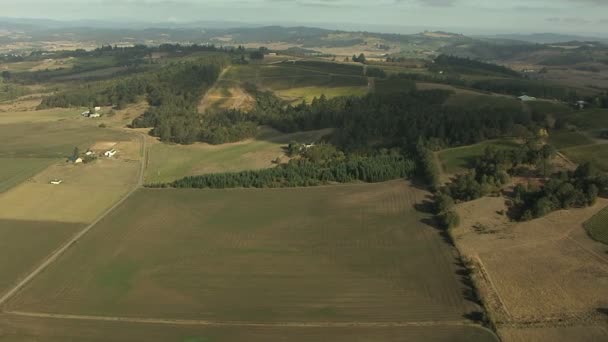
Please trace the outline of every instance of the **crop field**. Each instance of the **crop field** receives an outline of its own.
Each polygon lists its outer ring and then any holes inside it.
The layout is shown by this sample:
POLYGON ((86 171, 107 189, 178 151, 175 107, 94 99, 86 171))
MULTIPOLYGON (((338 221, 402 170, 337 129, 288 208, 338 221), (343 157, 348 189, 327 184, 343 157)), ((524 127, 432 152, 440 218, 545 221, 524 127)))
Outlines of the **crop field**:
POLYGON ((603 171, 608 171, 608 144, 597 144, 595 145, 587 145, 563 149, 562 152, 566 155, 572 160, 577 163, 591 162, 603 171))
POLYGON ((521 328, 506 328, 501 330, 500 334, 504 341, 509 342, 527 342, 531 341, 542 342, 560 342, 583 341, 599 342, 608 340, 608 328, 600 325, 582 325, 584 326, 561 327, 543 327, 521 328))
POLYGON ((224 80, 240 82, 251 82, 263 88, 275 91, 282 90, 286 91, 295 88, 313 87, 322 88, 327 88, 327 92, 332 92, 331 88, 350 87, 367 87, 367 77, 362 76, 362 74, 353 74, 327 71, 325 64, 341 66, 338 64, 322 63, 323 67, 318 68, 306 66, 295 66, 290 63, 284 63, 276 65, 257 65, 237 66, 231 67, 224 77, 224 80))
POLYGON ((417 84, 413 81, 404 79, 392 79, 380 80, 376 79, 374 83, 374 91, 379 94, 383 94, 399 92, 407 92, 415 89, 417 84))
POLYGON ((496 140, 492 141, 488 141, 478 144, 468 146, 452 148, 440 151, 439 156, 442 166, 444 172, 450 174, 454 174, 465 171, 473 166, 472 164, 476 158, 482 156, 484 153, 486 148, 490 146, 500 149, 510 149, 517 148, 518 144, 512 140, 496 140))
MULTIPOLYGON (((65 240, 83 226, 82 224, 73 224, 60 222, 42 221, 12 220, 0 219, 0 247, 3 256, 0 260, 0 294, 2 294, 21 277, 36 266, 45 257, 61 245, 61 242, 65 240)), ((2 340, 2 330, 0 327, 0 340, 2 340)))
POLYGON ((0 158, 0 193, 4 192, 40 172, 57 160, 49 158, 0 158))
POLYGON ((590 145, 595 144, 593 140, 583 133, 574 131, 566 131, 563 130, 559 131, 554 131, 550 132, 549 139, 549 143, 556 147, 558 149, 562 149, 577 146, 586 145, 590 145))
POLYGON ((591 237, 597 241, 602 242, 608 245, 608 207, 593 217, 585 223, 585 227, 591 237))
POLYGON ((261 129, 261 133, 256 139, 220 145, 211 145, 199 143, 190 145, 175 145, 155 143, 149 147, 149 159, 145 179, 147 184, 170 182, 188 176, 208 173, 240 171, 273 167, 272 161, 278 157, 286 158, 284 148, 291 140, 303 143, 317 141, 324 136, 330 134, 331 130, 322 130, 289 134, 285 134, 269 129, 261 129))
POLYGON ((262 189, 206 191, 141 189, 101 222, 79 242, 7 304, 9 310, 64 314, 206 320, 229 322, 423 322, 463 321, 463 315, 480 309, 462 295, 468 290, 459 277, 454 249, 441 238, 438 231, 420 222, 426 216, 414 210, 413 205, 427 196, 426 192, 410 187, 407 182, 396 182, 311 188, 266 190, 262 189))
POLYGON ((114 141, 127 140, 130 134, 125 132, 121 132, 97 127, 98 122, 76 119, 54 122, 20 123, 0 125, 0 157, 26 157, 63 158, 69 155, 76 145, 82 150, 99 140, 114 141))
POLYGON ((52 221, 65 222, 91 222, 102 212, 128 192, 136 182, 140 163, 136 161, 112 160, 99 160, 93 163, 77 165, 60 162, 53 165, 35 176, 29 181, 19 185, 0 195, 0 219, 52 221), (64 182, 59 185, 49 184, 52 179, 60 179, 64 182))
POLYGON ((126 323, 122 322, 99 322, 22 317, 11 315, 0 315, 0 342, 27 341, 63 342, 67 341, 90 342, 129 341, 164 341, 187 342, 226 342, 237 341, 260 342, 285 342, 288 335, 289 341, 299 342, 320 341, 345 342, 359 342, 378 341, 393 342, 412 341, 445 342, 498 342, 497 338, 488 330, 473 326, 400 327, 294 327, 226 326, 180 326, 126 323))

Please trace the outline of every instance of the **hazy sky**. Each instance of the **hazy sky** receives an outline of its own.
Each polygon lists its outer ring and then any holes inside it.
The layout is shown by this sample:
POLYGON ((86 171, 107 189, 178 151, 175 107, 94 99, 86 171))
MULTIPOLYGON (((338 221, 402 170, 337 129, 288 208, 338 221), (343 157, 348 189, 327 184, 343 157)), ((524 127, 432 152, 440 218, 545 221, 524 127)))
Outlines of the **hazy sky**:
POLYGON ((405 26, 445 28, 469 33, 473 31, 492 33, 497 31, 512 32, 545 32, 608 33, 608 0, 0 0, 0 16, 11 17, 46 18, 64 20, 96 19, 103 20, 173 22, 202 21, 230 21, 234 22, 293 25, 308 24, 346 26, 350 29, 368 29, 372 24, 380 27, 405 26))

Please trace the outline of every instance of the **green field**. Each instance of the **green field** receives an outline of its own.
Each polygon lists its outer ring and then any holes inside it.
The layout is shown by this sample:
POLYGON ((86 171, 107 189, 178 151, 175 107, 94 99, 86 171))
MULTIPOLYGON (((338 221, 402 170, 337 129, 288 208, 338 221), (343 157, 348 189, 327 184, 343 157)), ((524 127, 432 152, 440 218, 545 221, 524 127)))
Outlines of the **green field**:
POLYGON ((420 222, 426 217, 412 207, 428 194, 400 182, 293 189, 257 190, 139 190, 15 297, 8 305, 9 310, 70 314, 208 320, 230 322, 435 322, 463 320, 463 315, 480 308, 462 295, 467 289, 458 276, 454 249, 441 238, 438 231, 420 222))
POLYGON ((16 185, 33 176, 47 167, 58 159, 46 158, 0 158, 0 193, 6 191, 16 185))
POLYGON ((239 171, 272 167, 272 161, 276 158, 285 154, 283 147, 293 140, 301 143, 318 141, 323 136, 329 134, 332 130, 325 130, 288 134, 284 134, 268 129, 263 129, 257 139, 214 146, 206 144, 180 145, 173 144, 152 144, 149 149, 149 160, 146 172, 145 181, 149 184, 170 182, 188 176, 209 173, 239 171))
MULTIPOLYGON (((256 65, 234 66, 224 75, 224 80, 241 83, 246 82, 253 83, 262 88, 277 91, 288 91, 294 88, 302 88, 309 87, 322 88, 329 93, 333 92, 332 88, 357 87, 367 87, 368 79, 360 74, 333 72, 324 65, 330 63, 322 63, 323 67, 318 67, 293 65, 290 63, 283 63, 276 65, 256 65)), ((341 70, 341 65, 337 64, 329 64, 339 66, 337 70, 341 70)))
POLYGON ((606 208, 588 221, 584 225, 588 232, 591 237, 595 240, 603 243, 608 245, 608 208, 606 208))
POLYGON ((76 145, 82 150, 87 148, 96 141, 114 141, 127 140, 131 134, 108 129, 98 128, 96 121, 72 120, 32 123, 17 123, 0 125, 0 157, 55 158, 63 158, 69 155, 76 145))
POLYGON ((608 109, 587 109, 589 110, 574 111, 573 113, 563 116, 566 121, 575 125, 580 128, 596 130, 603 129, 608 129, 608 109))
POLYGON ((492 146, 501 149, 509 149, 516 148, 518 145, 514 140, 493 140, 473 145, 461 147, 452 148, 440 151, 438 154, 444 172, 450 174, 454 174, 466 171, 473 166, 472 164, 476 158, 482 156, 487 147, 492 146))
POLYGON ((292 88, 285 90, 281 90, 276 92, 280 97, 292 100, 295 102, 300 102, 304 99, 307 103, 311 103, 314 98, 318 98, 324 95, 329 98, 344 96, 364 96, 367 92, 367 86, 349 87, 316 87, 311 87, 292 88))
POLYGON ((587 145, 563 149, 562 152, 567 156, 573 161, 578 164, 586 162, 591 162, 604 172, 608 172, 608 144, 598 144, 594 145, 587 145))
MULTIPOLYGON (((8 220, 0 219, 0 249, 3 257, 0 260, 0 294, 2 294, 21 277, 40 263, 43 259, 60 245, 60 244, 84 225, 78 224, 17 220, 8 220)), ((0 341, 3 335, 0 332, 0 341)))
POLYGON ((549 143, 556 147, 558 149, 562 149, 577 146, 594 144, 593 140, 583 133, 574 131, 566 131, 562 130, 560 131, 551 131, 549 137, 549 143))

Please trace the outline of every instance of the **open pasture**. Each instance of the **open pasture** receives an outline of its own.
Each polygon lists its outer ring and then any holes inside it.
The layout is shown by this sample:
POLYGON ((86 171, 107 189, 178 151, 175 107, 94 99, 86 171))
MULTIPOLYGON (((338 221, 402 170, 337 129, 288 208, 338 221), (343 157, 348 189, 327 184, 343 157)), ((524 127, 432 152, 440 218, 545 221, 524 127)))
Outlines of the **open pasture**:
POLYGON ((473 145, 453 148, 443 150, 438 153, 442 168, 445 173, 454 174, 465 171, 473 166, 473 163, 476 158, 482 156, 487 148, 491 146, 500 149, 512 149, 517 148, 518 144, 514 141, 505 139, 503 140, 493 140, 473 145))
POLYGON ((342 327, 292 327, 270 326, 188 326, 143 324, 119 322, 102 322, 75 320, 60 320, 49 318, 23 317, 11 315, 0 315, 0 342, 27 341, 63 342, 67 341, 90 342, 112 342, 159 341, 182 342, 230 342, 237 341, 260 342, 285 342, 287 337, 289 341, 298 342, 327 341, 338 342, 368 342, 373 341, 396 342, 408 341, 419 342, 499 342, 494 334, 488 330, 473 326, 449 326, 419 327, 415 326, 403 327, 362 327, 358 326, 342 327))
POLYGON ((198 143, 187 145, 153 143, 149 148, 149 158, 145 178, 146 184, 170 182, 188 176, 221 172, 231 172, 272 167, 272 161, 278 157, 286 158, 284 148, 290 141, 296 141, 302 143, 314 142, 331 133, 331 129, 289 134, 285 134, 266 128, 261 128, 257 138, 240 142, 217 145, 198 143))
POLYGON ((608 129, 608 109, 600 109, 596 108, 594 109, 590 109, 578 111, 575 111, 562 117, 566 120, 566 122, 573 124, 580 128, 587 129, 597 130, 598 129, 608 129))
POLYGON ((463 321, 463 315, 480 309, 463 295, 468 289, 461 281, 454 249, 441 238, 438 231, 420 222, 426 217, 413 208, 428 194, 401 181, 384 183, 292 189, 204 190, 173 190, 141 189, 102 221, 77 244, 8 303, 8 310, 65 314, 207 320, 229 322, 422 322, 463 321))

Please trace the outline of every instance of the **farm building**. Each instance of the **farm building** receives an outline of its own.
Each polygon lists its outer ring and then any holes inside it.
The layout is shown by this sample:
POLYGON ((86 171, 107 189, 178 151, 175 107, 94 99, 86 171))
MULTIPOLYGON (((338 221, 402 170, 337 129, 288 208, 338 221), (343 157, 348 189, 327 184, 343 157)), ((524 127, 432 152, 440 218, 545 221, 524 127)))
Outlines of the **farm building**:
POLYGON ((51 181, 50 184, 55 185, 59 185, 63 182, 61 181, 63 180, 55 179, 51 181))
POLYGON ((74 160, 74 164, 76 164, 83 163, 83 159, 82 158, 78 158, 74 160))
POLYGON ((101 115, 98 113, 92 113, 87 116, 90 118, 99 118, 101 115))
POLYGON ((115 149, 111 149, 113 150, 109 150, 104 153, 104 157, 105 156, 109 158, 113 157, 117 152, 115 149))
POLYGON ((518 97, 522 102, 526 102, 535 101, 537 100, 536 97, 532 97, 527 95, 525 95, 518 97))
POLYGON ((89 152, 88 150, 85 154, 86 156, 90 156, 95 154, 95 152, 89 150, 89 152))

